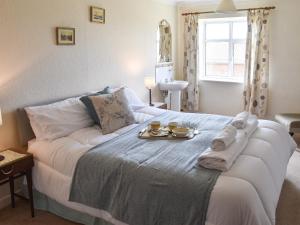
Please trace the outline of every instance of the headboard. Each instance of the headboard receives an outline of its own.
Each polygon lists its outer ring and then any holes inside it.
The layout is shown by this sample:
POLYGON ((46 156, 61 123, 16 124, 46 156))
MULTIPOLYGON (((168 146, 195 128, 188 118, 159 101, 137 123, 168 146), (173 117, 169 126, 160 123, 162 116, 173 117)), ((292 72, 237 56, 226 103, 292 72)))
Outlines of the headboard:
MULTIPOLYGON (((18 130, 19 136, 19 140, 22 146, 27 146, 28 142, 34 138, 35 138, 35 135, 31 127, 29 119, 25 110, 26 107, 33 106, 38 106, 50 104, 64 100, 69 98, 83 96, 81 95, 75 95, 77 96, 72 96, 60 99, 53 100, 48 102, 43 102, 26 106, 25 106, 21 108, 17 109, 16 113, 18 130)), ((89 93, 91 92, 87 93, 85 94, 91 94, 89 93)))
POLYGON ((28 143, 28 141, 36 137, 31 127, 29 119, 26 112, 24 108, 20 108, 18 109, 17 110, 17 120, 18 130, 20 142, 22 146, 26 146, 28 143))

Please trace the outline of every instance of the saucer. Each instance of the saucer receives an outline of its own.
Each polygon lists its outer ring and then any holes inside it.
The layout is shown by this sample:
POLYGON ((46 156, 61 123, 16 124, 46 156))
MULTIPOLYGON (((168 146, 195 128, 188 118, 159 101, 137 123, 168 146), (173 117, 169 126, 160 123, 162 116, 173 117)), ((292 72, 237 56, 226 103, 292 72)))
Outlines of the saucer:
POLYGON ((179 136, 183 137, 188 135, 190 131, 190 129, 183 127, 179 127, 181 128, 176 128, 172 130, 172 133, 176 136, 181 137, 179 136))

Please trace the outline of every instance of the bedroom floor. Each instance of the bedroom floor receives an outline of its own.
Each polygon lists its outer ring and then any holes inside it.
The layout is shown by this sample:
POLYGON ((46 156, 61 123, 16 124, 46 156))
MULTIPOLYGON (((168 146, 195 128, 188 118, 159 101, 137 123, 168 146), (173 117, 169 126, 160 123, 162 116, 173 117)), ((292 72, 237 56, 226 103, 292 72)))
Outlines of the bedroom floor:
MULTIPOLYGON (((277 221, 276 225, 299 225, 300 223, 300 160, 300 152, 295 152, 291 159, 290 163, 288 167, 287 177, 283 187, 282 193, 279 201, 279 205, 277 211, 277 221)), ((54 225, 76 225, 76 223, 69 222, 54 215, 41 211, 36 211, 36 217, 33 219, 30 218, 30 212, 29 208, 28 203, 23 200, 19 200, 15 209, 8 207, 0 211, 0 220, 1 225, 54 225)))

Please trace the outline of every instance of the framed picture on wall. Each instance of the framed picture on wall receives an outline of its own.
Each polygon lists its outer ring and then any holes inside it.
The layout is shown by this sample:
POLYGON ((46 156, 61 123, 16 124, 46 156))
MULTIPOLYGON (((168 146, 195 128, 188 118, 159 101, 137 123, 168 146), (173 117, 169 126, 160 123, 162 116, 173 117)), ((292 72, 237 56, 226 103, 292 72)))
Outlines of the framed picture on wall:
POLYGON ((92 22, 104 24, 105 22, 105 9, 97 7, 91 6, 90 9, 90 21, 92 22))
POLYGON ((57 45, 75 45, 75 28, 63 27, 57 27, 56 30, 57 41, 57 45))

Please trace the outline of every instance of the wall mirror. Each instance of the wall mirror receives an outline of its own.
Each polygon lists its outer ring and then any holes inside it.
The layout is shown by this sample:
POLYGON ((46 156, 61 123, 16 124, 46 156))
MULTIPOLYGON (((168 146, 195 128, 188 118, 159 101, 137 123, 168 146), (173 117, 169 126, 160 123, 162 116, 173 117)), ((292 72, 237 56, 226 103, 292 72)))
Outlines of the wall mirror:
POLYGON ((164 19, 165 20, 160 21, 158 30, 157 35, 157 44, 158 42, 157 50, 158 48, 157 55, 157 61, 158 63, 162 63, 171 62, 172 60, 172 36, 170 24, 164 19))

